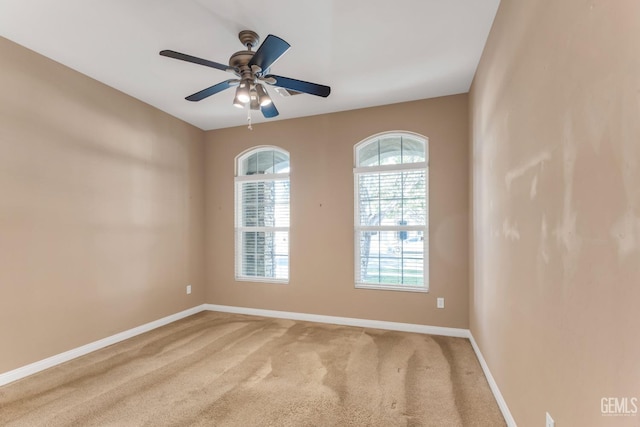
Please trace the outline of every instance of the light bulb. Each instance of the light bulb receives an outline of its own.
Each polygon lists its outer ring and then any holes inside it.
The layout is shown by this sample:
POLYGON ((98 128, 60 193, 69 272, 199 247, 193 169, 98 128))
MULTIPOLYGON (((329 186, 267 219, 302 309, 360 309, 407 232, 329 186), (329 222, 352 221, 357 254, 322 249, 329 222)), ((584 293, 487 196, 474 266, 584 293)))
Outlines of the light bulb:
POLYGON ((239 100, 237 94, 234 98, 233 105, 236 107, 241 109, 244 108, 244 104, 239 100))
POLYGON ((264 87, 260 84, 256 84, 256 90, 259 97, 260 102, 260 106, 266 106, 272 103, 272 101, 264 87))
POLYGON ((249 102, 250 100, 250 85, 248 81, 244 80, 242 80, 236 92, 236 97, 240 102, 245 103, 249 102))
POLYGON ((250 91, 250 109, 256 110, 260 110, 260 105, 258 96, 258 92, 254 86, 250 91))

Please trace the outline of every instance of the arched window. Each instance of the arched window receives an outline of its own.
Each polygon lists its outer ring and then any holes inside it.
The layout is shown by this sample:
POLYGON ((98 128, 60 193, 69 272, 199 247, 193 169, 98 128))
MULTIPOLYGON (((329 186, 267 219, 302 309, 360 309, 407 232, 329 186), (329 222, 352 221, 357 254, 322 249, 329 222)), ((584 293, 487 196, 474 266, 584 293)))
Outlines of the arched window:
POLYGON ((357 288, 387 289, 426 292, 428 288, 428 138, 416 134, 405 132, 390 132, 372 136, 356 145, 354 170, 355 184, 355 280, 357 288))
POLYGON ((236 158, 235 196, 235 243, 236 247, 235 258, 236 271, 235 275, 237 280, 246 280, 287 283, 289 276, 289 235, 290 189, 289 173, 290 167, 288 152, 275 147, 258 147, 242 154, 236 158))

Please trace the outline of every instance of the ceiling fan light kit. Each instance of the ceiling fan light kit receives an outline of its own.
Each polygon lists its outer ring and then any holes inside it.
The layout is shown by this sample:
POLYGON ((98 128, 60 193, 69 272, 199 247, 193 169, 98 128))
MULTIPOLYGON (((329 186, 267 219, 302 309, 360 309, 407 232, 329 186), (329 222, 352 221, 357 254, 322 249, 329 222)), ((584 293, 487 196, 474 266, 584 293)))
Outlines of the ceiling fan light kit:
POLYGON ((242 30, 238 36, 240 41, 247 49, 236 52, 230 57, 228 66, 223 64, 170 50, 161 50, 160 55, 217 69, 235 74, 238 78, 224 81, 188 96, 184 99, 196 102, 223 91, 231 87, 237 86, 234 98, 233 105, 239 108, 248 107, 250 124, 250 110, 260 110, 265 118, 276 117, 279 113, 267 91, 265 86, 273 86, 280 92, 285 91, 291 94, 304 93, 322 97, 327 97, 332 89, 328 86, 275 75, 269 73, 271 67, 290 47, 289 43, 278 37, 270 34, 255 52, 251 50, 261 42, 258 34, 249 30, 242 30))

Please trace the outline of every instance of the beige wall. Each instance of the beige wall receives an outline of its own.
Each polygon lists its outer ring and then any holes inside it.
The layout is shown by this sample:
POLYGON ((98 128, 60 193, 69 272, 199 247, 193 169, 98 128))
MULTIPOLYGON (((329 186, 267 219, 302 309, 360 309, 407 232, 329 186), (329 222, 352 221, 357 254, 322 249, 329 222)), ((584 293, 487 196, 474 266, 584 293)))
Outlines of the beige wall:
POLYGON ((463 328, 468 326, 468 95, 448 97, 255 125, 253 131, 240 127, 207 132, 206 157, 206 195, 207 229, 206 233, 207 301, 217 304, 463 328), (428 136, 430 146, 430 251, 431 257, 430 294, 354 289, 353 198, 353 148, 356 143, 376 133, 393 130, 406 130, 428 136), (259 145, 276 145, 290 152, 292 166, 291 179, 290 284, 282 285, 234 281, 234 158, 244 150, 259 145), (436 310, 435 297, 446 297, 446 310, 436 310))
POLYGON ((635 1, 581 0, 530 2, 503 0, 472 87, 471 100, 473 176, 473 242, 474 268, 471 292, 471 329, 519 426, 544 426, 545 411, 549 411, 559 426, 638 426, 640 416, 604 418, 601 414, 601 397, 640 397, 640 204, 640 25, 640 3, 635 1))
POLYGON ((204 206, 203 201, 203 132, 119 92, 8 41, 0 37, 0 256, 0 373, 7 371, 177 312, 204 302, 203 255, 204 206), (185 293, 186 283, 194 285, 194 293, 188 297, 185 293))

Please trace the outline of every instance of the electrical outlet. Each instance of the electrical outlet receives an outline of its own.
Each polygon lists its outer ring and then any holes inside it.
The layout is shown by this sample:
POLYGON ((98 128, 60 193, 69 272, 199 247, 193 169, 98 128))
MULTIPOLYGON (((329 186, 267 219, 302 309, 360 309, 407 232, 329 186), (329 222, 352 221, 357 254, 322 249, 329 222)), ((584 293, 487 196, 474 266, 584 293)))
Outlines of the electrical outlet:
POLYGON ((555 427, 555 422, 548 412, 546 412, 546 427, 555 427))
POLYGON ((191 294, 192 290, 192 289, 191 285, 187 285, 186 288, 186 294, 191 294))
POLYGON ((439 297, 438 299, 437 297, 437 308, 442 309, 445 307, 445 299, 443 297, 439 297))

